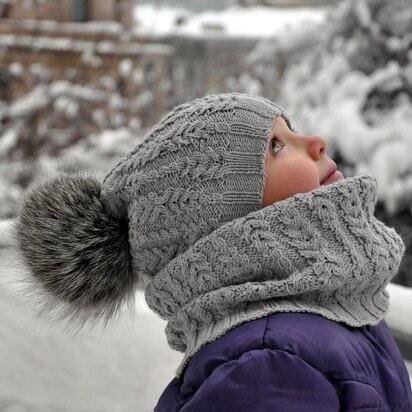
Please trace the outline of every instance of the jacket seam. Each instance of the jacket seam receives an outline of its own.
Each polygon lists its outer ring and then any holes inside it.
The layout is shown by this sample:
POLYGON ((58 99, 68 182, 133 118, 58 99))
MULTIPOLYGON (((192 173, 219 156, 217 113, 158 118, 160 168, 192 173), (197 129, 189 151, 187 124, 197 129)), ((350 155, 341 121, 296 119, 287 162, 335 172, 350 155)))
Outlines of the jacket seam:
POLYGON ((312 365, 308 362, 300 357, 300 356, 282 349, 272 348, 266 347, 268 348, 253 348, 241 353, 240 355, 229 360, 221 364, 215 368, 212 372, 202 383, 199 387, 200 388, 213 374, 216 370, 217 369, 224 365, 226 365, 234 361, 237 361, 242 357, 248 353, 254 351, 261 351, 265 349, 272 351, 276 351, 286 353, 290 355, 296 356, 298 358, 304 363, 321 374, 334 388, 333 382, 321 371, 317 368, 312 365))
POLYGON ((263 333, 262 340, 262 344, 263 348, 266 348, 266 344, 265 340, 269 324, 269 316, 267 316, 266 319, 266 325, 263 333))
MULTIPOLYGON (((344 372, 336 371, 331 371, 323 372, 321 371, 309 362, 293 352, 289 350, 281 349, 274 349, 272 350, 277 350, 283 352, 293 355, 297 357, 312 368, 320 373, 335 387, 333 384, 336 380, 341 381, 341 380, 350 381, 356 382, 356 383, 368 385, 374 389, 384 403, 388 404, 388 403, 383 396, 376 386, 375 387, 376 382, 363 374, 357 371, 350 371, 349 373, 359 376, 363 380, 354 379, 349 377, 345 377, 346 374, 344 372)), ((339 396, 341 391, 336 390, 339 396)), ((268 349, 271 350, 271 348, 268 349)))
MULTIPOLYGON (((336 372, 335 372, 331 371, 324 373, 322 372, 310 363, 302 358, 302 357, 291 351, 287 349, 284 349, 272 347, 266 344, 265 340, 267 333, 267 332, 269 325, 269 316, 267 316, 266 319, 266 323, 262 339, 262 344, 263 348, 278 350, 292 355, 296 356, 304 362, 316 370, 318 370, 325 378, 329 380, 328 376, 331 375, 335 375, 336 372)), ((350 372, 360 376, 369 382, 370 381, 367 377, 360 373, 356 371, 350 372)), ((258 348, 252 348, 254 349, 249 349, 248 351, 256 349, 260 349, 258 348)), ((375 390, 377 390, 375 386, 376 385, 370 385, 373 386, 375 390)), ((377 381, 373 383, 377 384, 377 381)), ((343 373, 341 372, 337 372, 338 373, 343 373)))
MULTIPOLYGON (((304 359, 300 356, 290 351, 284 349, 270 348, 266 348, 270 350, 274 350, 286 353, 295 356, 301 360, 301 361, 320 373, 334 388, 340 399, 341 391, 335 388, 334 382, 337 380, 342 381, 342 380, 355 382, 361 384, 367 385, 373 388, 384 404, 389 408, 389 404, 386 399, 381 393, 375 385, 376 382, 361 373, 357 371, 353 371, 349 372, 358 376, 363 380, 359 380, 348 377, 345 377, 345 372, 337 372, 333 371, 323 372, 304 359)), ((395 405, 396 408, 402 405, 395 405)), ((257 350, 262 350, 260 349, 254 349, 257 350)), ((370 408, 374 408, 373 406, 370 408)))
POLYGON ((352 378, 346 377, 343 372, 335 372, 333 371, 323 372, 306 360, 302 358, 302 357, 291 351, 283 349, 266 347, 268 348, 254 348, 242 353, 241 355, 236 358, 230 360, 237 360, 245 354, 253 350, 261 350, 266 349, 286 353, 289 355, 295 356, 301 360, 302 362, 318 372, 334 387, 339 397, 341 396, 341 391, 336 389, 334 383, 337 380, 353 381, 354 382, 367 385, 373 388, 384 403, 388 406, 388 403, 378 389, 369 378, 362 374, 356 371, 350 372, 362 378, 363 382, 360 380, 356 380, 352 378), (338 378, 340 374, 341 378, 338 378))
MULTIPOLYGON (((374 389, 375 391, 382 401, 386 406, 384 407, 379 407, 378 412, 382 408, 387 408, 383 410, 387 410, 388 406, 392 406, 394 405, 390 404, 377 388, 372 384, 368 382, 368 378, 364 377, 362 374, 355 372, 356 374, 366 378, 366 382, 362 382, 362 381, 350 378, 345 378, 344 376, 340 378, 337 376, 340 374, 344 375, 340 372, 336 373, 337 372, 331 372, 331 375, 336 377, 337 380, 342 381, 349 381, 365 385, 367 385, 374 389)), ((362 409, 358 408, 352 410, 351 408, 350 412, 363 411, 365 407, 362 407, 362 409)), ((376 408, 376 406, 370 406, 372 407, 367 407, 365 408, 367 409, 376 408)), ((396 408, 400 408, 403 406, 401 405, 395 405, 396 408)))
MULTIPOLYGON (((329 381, 337 379, 351 380, 360 383, 367 384, 374 388, 379 395, 383 401, 387 403, 381 393, 378 389, 379 385, 374 379, 370 378, 359 372, 354 370, 348 373, 354 374, 360 377, 364 382, 345 377, 345 373, 338 371, 333 371, 323 372, 304 359, 300 356, 293 352, 287 349, 283 349, 272 347, 266 344, 265 340, 269 324, 269 315, 266 320, 266 324, 263 335, 262 342, 263 348, 266 348, 270 350, 277 350, 296 356, 309 366, 318 371, 329 381), (341 378, 338 378, 340 374, 341 378)), ((254 348, 247 351, 261 349, 259 348, 254 348)))

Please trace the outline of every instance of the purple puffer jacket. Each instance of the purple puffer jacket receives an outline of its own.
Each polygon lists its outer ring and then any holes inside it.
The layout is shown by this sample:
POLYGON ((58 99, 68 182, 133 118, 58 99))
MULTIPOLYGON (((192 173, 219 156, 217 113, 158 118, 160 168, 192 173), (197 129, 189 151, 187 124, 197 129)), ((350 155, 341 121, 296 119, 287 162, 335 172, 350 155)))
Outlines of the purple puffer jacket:
POLYGON ((245 322, 217 340, 206 345, 190 361, 180 379, 175 377, 165 389, 155 408, 155 412, 339 412, 345 411, 358 412, 412 412, 411 384, 404 361, 385 321, 381 321, 378 325, 355 328, 309 313, 276 313, 256 320, 245 322))

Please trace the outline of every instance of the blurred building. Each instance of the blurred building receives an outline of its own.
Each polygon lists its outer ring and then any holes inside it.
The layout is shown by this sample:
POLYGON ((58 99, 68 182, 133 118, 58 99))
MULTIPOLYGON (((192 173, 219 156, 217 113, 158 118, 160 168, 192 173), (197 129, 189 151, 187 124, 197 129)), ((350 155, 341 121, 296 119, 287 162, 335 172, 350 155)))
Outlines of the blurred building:
POLYGON ((132 25, 133 17, 133 0, 57 0, 13 0, 3 1, 3 5, 0 11, 0 16, 4 18, 20 19, 53 20, 61 22, 79 22, 105 20, 115 21, 128 26, 132 25))

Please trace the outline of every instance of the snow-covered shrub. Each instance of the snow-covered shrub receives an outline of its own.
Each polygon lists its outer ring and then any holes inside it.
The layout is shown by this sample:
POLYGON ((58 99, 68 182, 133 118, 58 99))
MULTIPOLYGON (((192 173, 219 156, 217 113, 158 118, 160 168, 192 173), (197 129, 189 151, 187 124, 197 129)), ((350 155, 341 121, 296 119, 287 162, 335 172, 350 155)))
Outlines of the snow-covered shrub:
POLYGON ((334 152, 338 153, 344 163, 353 167, 352 173, 370 172, 378 178, 380 197, 388 213, 392 214, 412 206, 412 53, 412 18, 406 25, 400 16, 412 14, 412 4, 399 0, 390 3, 382 0, 352 0, 343 3, 332 17, 324 34, 323 40, 311 53, 305 53, 299 63, 289 67, 282 79, 281 100, 292 113, 295 120, 309 133, 319 133, 327 137, 334 152), (388 30, 394 25, 398 25, 396 30, 388 30), (399 14, 401 5, 403 13, 399 14))
POLYGON ((22 97, 13 101, 9 105, 3 104, 0 109, 0 158, 24 159, 35 158, 44 153, 58 155, 62 149, 71 145, 92 133, 100 131, 102 126, 108 129, 123 127, 132 116, 132 106, 127 99, 116 92, 101 90, 90 84, 81 85, 72 83, 66 80, 61 80, 37 85, 22 97))
POLYGON ((123 127, 116 130, 106 130, 100 133, 95 133, 88 136, 77 143, 63 150, 57 159, 46 155, 41 156, 38 160, 38 169, 35 173, 40 173, 59 170, 67 172, 78 171, 86 171, 95 174, 101 178, 113 167, 118 163, 119 159, 133 149, 137 144, 141 142, 143 135, 141 131, 137 134, 127 127, 123 127))
MULTIPOLYGON (((153 104, 153 93, 140 83, 140 92, 129 97, 125 95, 119 90, 116 78, 106 75, 98 78, 95 84, 83 82, 78 70, 68 67, 64 74, 66 79, 55 80, 49 70, 38 63, 31 65, 27 71, 20 63, 12 63, 8 68, 7 81, 22 84, 29 90, 19 98, 3 100, 0 93, 0 219, 15 216, 18 201, 27 185, 40 174, 48 170, 95 170, 103 175, 119 158, 133 147, 143 133, 141 115, 146 111, 151 109, 146 106, 153 104)), ((138 69, 134 68, 130 59, 125 59, 118 65, 119 78, 139 73, 138 69)), ((143 70, 139 77, 144 78, 143 70)))

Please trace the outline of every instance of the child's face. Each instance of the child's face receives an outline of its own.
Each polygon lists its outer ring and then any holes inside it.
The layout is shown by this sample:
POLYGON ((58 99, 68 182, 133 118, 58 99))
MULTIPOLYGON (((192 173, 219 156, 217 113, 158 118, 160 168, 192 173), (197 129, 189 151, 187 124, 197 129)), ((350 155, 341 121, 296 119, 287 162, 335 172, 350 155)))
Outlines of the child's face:
POLYGON ((278 116, 271 129, 268 140, 265 161, 266 172, 267 176, 263 199, 263 207, 292 196, 298 193, 303 193, 311 191, 322 185, 333 183, 344 178, 342 173, 337 171, 324 182, 325 178, 336 168, 336 164, 326 155, 326 142, 324 138, 317 136, 306 136, 295 133, 291 131, 283 117, 278 116))

